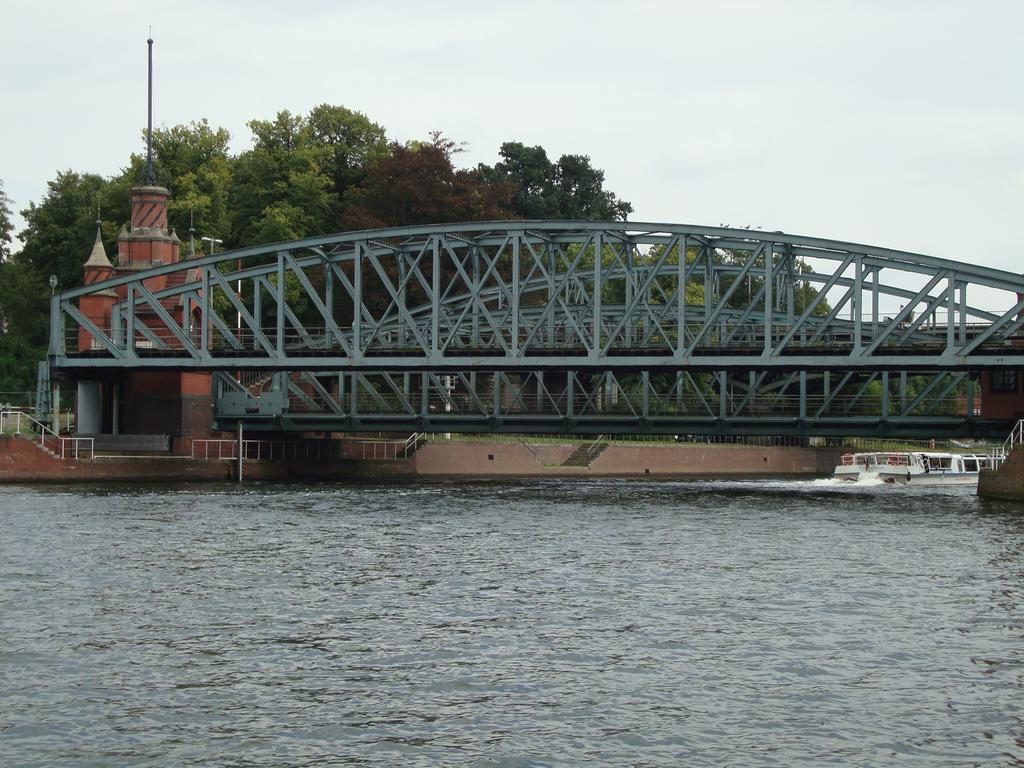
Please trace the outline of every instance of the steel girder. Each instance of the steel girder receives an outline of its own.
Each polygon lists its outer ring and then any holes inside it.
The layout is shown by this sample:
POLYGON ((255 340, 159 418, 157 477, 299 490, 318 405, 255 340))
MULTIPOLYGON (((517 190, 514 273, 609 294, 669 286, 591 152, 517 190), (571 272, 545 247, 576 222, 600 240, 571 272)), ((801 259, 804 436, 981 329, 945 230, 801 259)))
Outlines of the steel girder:
POLYGON ((604 434, 611 433, 821 435, 861 435, 917 437, 958 436, 1004 436, 1007 424, 975 418, 975 383, 963 372, 854 371, 832 372, 633 371, 551 370, 527 372, 481 371, 435 372, 354 371, 252 372, 239 375, 215 373, 216 420, 222 429, 244 420, 248 428, 272 430, 502 432, 604 434))
POLYGON ((380 371, 459 375, 470 370, 527 374, 542 371, 610 372, 757 371, 964 371, 989 366, 1017 366, 1024 357, 1024 277, 1004 271, 884 248, 769 232, 663 224, 525 221, 472 223, 356 232, 243 249, 166 265, 58 294, 51 302, 50 361, 55 370, 75 375, 111 368, 365 372, 380 371), (83 296, 116 291, 109 327, 99 327, 77 308, 83 296), (997 308, 968 303, 968 291, 980 288, 996 296, 997 308), (81 351, 67 339, 89 338, 89 348, 81 351), (190 279, 170 279, 186 269, 190 279))

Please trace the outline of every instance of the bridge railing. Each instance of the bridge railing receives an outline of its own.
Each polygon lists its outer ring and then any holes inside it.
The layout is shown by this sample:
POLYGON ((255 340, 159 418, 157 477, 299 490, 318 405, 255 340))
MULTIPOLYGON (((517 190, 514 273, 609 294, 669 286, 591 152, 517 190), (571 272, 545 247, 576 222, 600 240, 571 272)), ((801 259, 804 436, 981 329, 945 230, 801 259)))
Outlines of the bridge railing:
MULTIPOLYGON (((600 346, 610 352, 670 355, 680 343, 676 326, 653 328, 641 321, 616 330, 616 313, 605 312, 600 346)), ((837 320, 819 329, 806 324, 786 344, 788 350, 851 350, 859 337, 860 345, 869 345, 885 333, 889 320, 863 321, 857 337, 850 320, 837 320)), ((758 322, 737 323, 728 319, 704 331, 703 323, 691 322, 684 325, 686 338, 702 338, 698 348, 740 351, 762 351, 766 345, 765 324, 758 322)), ((564 320, 554 328, 531 328, 525 316, 517 338, 522 353, 560 351, 569 356, 589 354, 594 341, 580 338, 578 331, 564 320)), ((214 359, 271 357, 262 342, 278 348, 277 327, 262 327, 259 332, 247 328, 233 329, 231 335, 209 334, 204 351, 214 359)), ((422 341, 431 339, 431 327, 417 327, 418 335, 408 327, 377 327, 363 328, 361 354, 402 354, 415 357, 427 354, 422 341)), ((346 357, 326 326, 311 324, 300 330, 288 327, 284 331, 280 348, 290 355, 346 357)), ((180 335, 162 325, 136 331, 131 350, 142 356, 191 357, 180 335)), ((513 341, 511 332, 500 333, 462 329, 442 333, 441 346, 446 350, 489 352, 501 351, 513 341)), ((935 322, 917 327, 906 339, 895 333, 885 334, 877 350, 904 349, 911 343, 917 352, 942 353, 948 342, 946 327, 935 322)), ((111 357, 108 346, 84 330, 70 328, 65 330, 64 347, 68 358, 111 357)), ((126 353, 129 349, 123 328, 96 328, 113 341, 114 347, 126 353)), ((773 326, 767 346, 781 345, 792 327, 779 320, 773 326)), ((991 324, 972 323, 962 328, 965 343, 984 333, 991 324)), ((203 349, 201 334, 194 328, 186 335, 195 350, 203 349)), ((354 343, 352 327, 343 325, 339 329, 350 345, 354 343)), ((582 314, 574 323, 577 327, 591 323, 591 317, 582 314)))
MULTIPOLYGON (((242 440, 242 456, 245 461, 312 460, 321 461, 333 458, 335 447, 330 441, 294 440, 242 440)), ((239 441, 228 439, 193 439, 191 443, 191 459, 196 460, 237 460, 239 456, 239 441)))

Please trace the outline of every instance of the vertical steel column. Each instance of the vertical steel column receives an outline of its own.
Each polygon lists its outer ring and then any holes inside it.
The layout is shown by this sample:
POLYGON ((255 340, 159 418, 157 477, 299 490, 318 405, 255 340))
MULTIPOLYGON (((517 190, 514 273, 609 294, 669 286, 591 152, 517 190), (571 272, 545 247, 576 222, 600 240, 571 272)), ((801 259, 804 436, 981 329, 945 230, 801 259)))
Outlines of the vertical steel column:
MULTIPOLYGON (((121 305, 115 304, 112 309, 111 314, 111 339, 115 346, 121 349, 125 349, 125 334, 122 315, 121 305)), ((191 301, 188 300, 188 309, 191 310, 191 301)), ((187 316, 191 317, 190 310, 187 316)))
POLYGON ((881 374, 881 404, 882 418, 887 419, 889 415, 889 372, 884 370, 881 374))
POLYGON ((601 348, 602 279, 602 235, 598 231, 594 236, 594 262, 592 295, 593 305, 592 338, 591 357, 596 359, 601 348))
POLYGON ((727 414, 727 372, 723 370, 718 372, 720 396, 719 399, 719 419, 725 419, 727 414))
MULTIPOLYGON (((252 292, 253 300, 253 319, 256 330, 263 331, 262 308, 262 289, 258 278, 253 280, 253 288, 252 292)), ((254 349, 260 349, 260 343, 257 335, 254 331, 252 344, 254 349)))
POLYGON ((773 348, 773 312, 772 308, 773 298, 774 250, 774 243, 767 243, 765 247, 765 254, 764 259, 765 263, 763 283, 764 287, 764 295, 763 299, 764 311, 764 354, 769 356, 773 348))
MULTIPOLYGON (((625 286, 625 306, 628 307, 632 306, 633 298, 635 293, 634 272, 633 246, 631 242, 627 242, 624 246, 625 286)), ((633 333, 633 321, 630 316, 623 318, 623 329, 625 333, 624 340, 624 346, 630 349, 633 333)), ((645 303, 645 321, 649 310, 645 303)), ((631 312, 630 315, 636 314, 631 312)))
MULTIPOLYGON (((130 354, 134 354, 135 342, 135 288, 134 283, 128 283, 126 294, 127 325, 125 349, 130 354)), ((208 273, 204 272, 204 276, 205 274, 208 280, 208 273)), ((204 350, 207 348, 204 342, 204 350)), ((204 322, 204 328, 206 327, 204 322)))
POLYGON ((802 420, 807 418, 807 371, 802 369, 799 373, 799 418, 802 420))
POLYGON ((901 415, 905 415, 908 399, 907 391, 908 381, 908 375, 906 371, 902 370, 899 377, 899 391, 900 413, 901 415))
POLYGON ((685 326, 686 322, 686 294, 685 290, 686 274, 686 235, 682 235, 678 244, 679 253, 677 272, 677 336, 675 354, 676 361, 681 363, 686 344, 685 326))
MULTIPOLYGON (((704 270, 705 274, 704 285, 704 316, 703 325, 707 326, 708 320, 711 314, 712 309, 715 303, 714 298, 714 271, 710 246, 704 245, 702 248, 702 254, 704 261, 704 270)), ((707 329, 709 333, 711 329, 707 329)))
POLYGON ((432 293, 431 300, 432 304, 431 325, 431 347, 430 354, 432 359, 435 363, 439 362, 440 353, 439 348, 440 324, 440 246, 438 236, 432 236, 432 278, 431 289, 432 293))
POLYGON ((210 282, 210 275, 209 271, 211 267, 207 266, 202 268, 202 298, 200 310, 200 320, 201 324, 200 335, 200 346, 204 355, 210 355, 210 345, 209 333, 210 327, 210 308, 212 300, 210 282))
POLYGON ((338 403, 342 410, 347 412, 345 406, 346 391, 345 382, 345 378, 346 374, 342 371, 339 371, 337 375, 337 391, 338 389, 337 399, 338 403))
MULTIPOLYGON (((472 284, 469 288, 472 312, 471 323, 471 338, 473 347, 479 350, 482 346, 480 335, 480 283, 481 279, 479 250, 477 245, 467 245, 467 255, 471 258, 472 264, 471 280, 472 284)), ((501 297, 499 292, 498 300, 500 303, 501 297)))
MULTIPOLYGON (((557 260, 555 254, 555 244, 550 242, 545 242, 543 247, 547 263, 547 280, 548 284, 547 301, 549 306, 554 304, 556 292, 555 275, 557 264, 557 260)), ((547 342, 548 346, 553 346, 555 339, 555 309, 551 309, 548 313, 548 338, 547 342)))
POLYGON ((863 281, 863 256, 860 254, 856 254, 855 261, 854 291, 852 296, 853 328, 853 351, 858 352, 862 345, 862 303, 863 281))
POLYGON ((55 378, 52 382, 51 391, 51 429, 54 433, 59 435, 60 431, 60 387, 58 382, 55 378))
POLYGON ((502 375, 500 371, 495 371, 493 378, 493 392, 492 415, 495 419, 499 417, 500 413, 501 391, 501 385, 500 380, 502 375))
POLYGON ((567 383, 566 388, 567 398, 566 415, 571 418, 574 414, 574 388, 575 372, 571 371, 566 371, 567 383))
POLYGON ((872 310, 873 336, 877 335, 879 319, 879 300, 881 267, 876 266, 873 270, 872 289, 872 310))
POLYGON ((641 417, 646 420, 649 416, 649 400, 650 378, 650 373, 647 369, 641 372, 642 397, 641 402, 641 417))
MULTIPOLYGON (((358 363, 362 361, 362 309, 363 305, 362 296, 362 244, 359 240, 353 244, 353 308, 352 331, 353 337, 352 348, 353 362, 358 363)), ((355 389, 353 389, 353 414, 355 403, 355 389)))
MULTIPOLYGON (((325 281, 324 298, 324 303, 329 316, 333 319, 335 315, 334 304, 334 288, 333 271, 330 267, 331 264, 324 262, 324 277, 325 281)), ((325 349, 329 349, 331 344, 332 335, 328 326, 329 324, 325 321, 324 335, 325 349)))
POLYGON ((946 331, 947 349, 947 353, 952 351, 955 346, 955 342, 956 338, 955 333, 956 327, 955 320, 956 314, 955 275, 951 270, 947 277, 947 326, 946 331))
POLYGON ((50 334, 49 355, 66 355, 66 332, 64 322, 64 317, 60 307, 61 295, 51 296, 50 307, 50 334))
POLYGON ((276 305, 277 309, 276 326, 277 339, 276 342, 276 351, 278 356, 284 357, 285 353, 285 345, 284 341, 285 329, 285 262, 283 252, 277 252, 277 268, 276 305))
POLYGON ((967 325, 967 310, 966 287, 966 283, 962 283, 959 287, 959 316, 960 336, 959 341, 961 345, 966 345, 967 325))
POLYGON ((511 312, 511 349, 513 357, 519 357, 520 313, 520 250, 522 233, 514 232, 510 234, 513 238, 512 271, 511 279, 512 283, 511 312))
POLYGON ((425 372, 420 374, 420 386, 421 390, 420 395, 420 417, 426 419, 429 415, 429 374, 425 372))
MULTIPOLYGON (((795 298, 794 294, 795 280, 796 280, 794 266, 795 259, 792 253, 787 254, 786 275, 786 308, 787 326, 791 328, 794 322, 795 298)), ((802 329, 802 341, 806 341, 806 334, 802 329)))

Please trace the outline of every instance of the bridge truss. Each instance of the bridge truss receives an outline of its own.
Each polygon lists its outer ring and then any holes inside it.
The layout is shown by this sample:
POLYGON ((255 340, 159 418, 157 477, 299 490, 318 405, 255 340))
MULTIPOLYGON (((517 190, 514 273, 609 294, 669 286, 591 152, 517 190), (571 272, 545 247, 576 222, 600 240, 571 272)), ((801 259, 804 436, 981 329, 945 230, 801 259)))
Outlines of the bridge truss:
POLYGON ((85 378, 120 369, 214 370, 219 419, 287 429, 439 429, 447 431, 694 432, 935 435, 1006 431, 976 419, 974 383, 981 369, 1019 367, 1024 357, 1024 276, 981 266, 870 246, 768 232, 660 224, 531 221, 474 223, 357 232, 250 248, 160 266, 60 294, 51 302, 51 366, 64 375, 85 378), (112 295, 109 324, 98 324, 79 308, 84 297, 112 295))

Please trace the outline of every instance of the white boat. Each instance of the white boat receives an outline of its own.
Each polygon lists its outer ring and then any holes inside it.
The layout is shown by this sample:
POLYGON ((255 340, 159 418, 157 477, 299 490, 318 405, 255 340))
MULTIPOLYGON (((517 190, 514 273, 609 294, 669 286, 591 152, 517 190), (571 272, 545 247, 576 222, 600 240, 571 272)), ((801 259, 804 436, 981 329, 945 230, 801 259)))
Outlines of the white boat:
POLYGON ((840 464, 835 467, 834 478, 846 481, 876 480, 881 469, 888 466, 890 458, 896 454, 884 452, 866 452, 864 453, 851 453, 845 454, 841 457, 840 464))
POLYGON ((884 482, 917 485, 977 485, 980 469, 989 467, 989 457, 972 454, 957 454, 925 451, 891 454, 886 466, 879 470, 878 477, 884 482))

